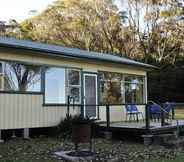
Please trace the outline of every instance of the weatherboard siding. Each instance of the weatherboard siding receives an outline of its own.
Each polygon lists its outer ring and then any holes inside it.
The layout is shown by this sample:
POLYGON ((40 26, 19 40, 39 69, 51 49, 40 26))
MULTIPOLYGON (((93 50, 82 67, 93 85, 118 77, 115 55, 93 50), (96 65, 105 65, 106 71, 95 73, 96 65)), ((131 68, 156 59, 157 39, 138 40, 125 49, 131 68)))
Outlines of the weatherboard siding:
MULTIPOLYGON (((66 116, 67 106, 43 106, 43 94, 37 95, 39 94, 16 94, 0 93, 0 129, 10 129, 27 128, 48 127, 55 126, 66 116)), ((12 49, 14 50, 8 50, 4 48, 0 47, 0 60, 4 60, 21 61, 33 64, 47 65, 56 66, 62 66, 82 69, 84 71, 95 72, 102 71, 117 72, 126 74, 130 74, 146 76, 146 69, 138 68, 134 66, 122 65, 117 64, 83 61, 79 59, 67 58, 57 58, 39 55, 39 53, 35 53, 28 51, 18 50, 12 49)), ((124 108, 120 107, 112 109, 111 119, 115 121, 116 120, 125 119, 124 108)), ((105 108, 101 107, 99 117, 103 122, 106 118, 106 113, 105 108)), ((78 109, 71 109, 71 114, 78 114, 80 111, 79 107, 78 109)), ((139 109, 144 112, 144 107, 139 109)))
MULTIPOLYGON (((47 127, 56 126, 66 115, 67 107, 65 106, 57 106, 51 107, 53 106, 48 106, 44 107, 43 104, 43 95, 27 94, 8 94, 2 93, 4 94, 0 94, 0 129, 9 129, 28 128, 47 127)), ((81 111, 80 110, 77 106, 75 109, 71 108, 70 111, 71 115, 77 114, 81 111)))
MULTIPOLYGON (((66 116, 67 108, 66 106, 43 106, 43 95, 33 94, 9 94, 1 93, 0 96, 0 129, 11 129, 28 128, 49 127, 55 126, 58 125, 61 120, 66 116)), ((125 107, 123 106, 111 106, 110 109, 110 121, 112 122, 121 121, 125 121, 126 118, 125 113, 125 107)), ((104 106, 100 106, 99 111, 99 113, 100 121, 106 121, 106 107, 104 106)), ((71 115, 75 115, 80 113, 80 109, 79 107, 75 107, 75 109, 71 108, 70 109, 70 113, 71 115)), ((137 106, 139 110, 143 112, 143 116, 145 113, 145 107, 143 106, 137 106)), ((139 119, 142 119, 141 115, 139 119)))

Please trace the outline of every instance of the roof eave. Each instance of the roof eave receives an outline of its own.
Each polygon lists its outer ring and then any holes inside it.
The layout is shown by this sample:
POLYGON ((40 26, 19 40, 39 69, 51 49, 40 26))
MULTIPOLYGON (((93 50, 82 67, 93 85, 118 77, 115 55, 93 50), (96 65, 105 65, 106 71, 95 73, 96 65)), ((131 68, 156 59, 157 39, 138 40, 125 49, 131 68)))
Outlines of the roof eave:
POLYGON ((159 68, 155 66, 147 64, 143 65, 134 63, 130 63, 119 61, 105 60, 97 58, 90 58, 86 56, 80 56, 80 58, 78 56, 74 56, 72 53, 70 54, 67 53, 67 54, 61 51, 61 52, 54 51, 50 50, 42 49, 37 48, 37 49, 29 47, 21 46, 12 45, 3 43, 0 43, 0 46, 9 48, 13 48, 26 50, 30 50, 36 52, 41 52, 41 53, 51 57, 55 56, 60 57, 69 58, 85 59, 89 60, 105 62, 119 64, 124 65, 128 65, 136 67, 139 67, 145 69, 145 71, 147 71, 158 70, 159 68))

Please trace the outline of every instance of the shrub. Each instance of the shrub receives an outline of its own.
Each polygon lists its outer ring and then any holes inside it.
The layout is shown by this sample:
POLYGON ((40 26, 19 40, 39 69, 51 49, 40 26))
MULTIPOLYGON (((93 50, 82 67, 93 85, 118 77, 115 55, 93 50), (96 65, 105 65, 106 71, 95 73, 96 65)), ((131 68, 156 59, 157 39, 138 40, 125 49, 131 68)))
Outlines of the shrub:
POLYGON ((72 127, 73 117, 71 115, 67 115, 59 124, 56 128, 56 132, 55 132, 57 137, 59 138, 63 138, 66 139, 71 138, 72 127))
POLYGON ((81 115, 74 115, 76 116, 67 115, 59 124, 59 125, 53 128, 51 132, 53 133, 51 134, 57 137, 57 138, 70 139, 71 137, 72 131, 72 127, 73 123, 79 123, 90 122, 90 120, 82 117, 81 115))

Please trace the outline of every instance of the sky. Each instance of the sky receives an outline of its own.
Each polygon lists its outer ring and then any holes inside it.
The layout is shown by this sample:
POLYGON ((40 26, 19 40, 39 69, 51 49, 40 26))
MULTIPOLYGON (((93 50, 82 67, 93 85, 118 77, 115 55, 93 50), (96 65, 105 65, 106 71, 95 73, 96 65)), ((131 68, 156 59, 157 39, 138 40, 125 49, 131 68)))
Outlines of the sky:
MULTIPOLYGON (((16 21, 20 22, 32 16, 35 16, 29 11, 34 10, 38 11, 38 13, 39 13, 43 11, 43 10, 47 8, 48 5, 52 4, 52 3, 57 0, 0 0, 0 21, 6 21, 6 22, 11 19, 15 19, 16 21)), ((121 9, 123 5, 125 10, 126 6, 124 2, 128 0, 115 0, 115 2, 119 9, 121 9)))
POLYGON ((7 21, 11 19, 14 19, 20 22, 25 19, 33 15, 30 14, 31 9, 32 10, 38 10, 40 12, 44 10, 48 5, 55 1, 56 0, 0 0, 0 20, 3 21, 7 21))
POLYGON ((127 5, 127 0, 115 0, 115 4, 116 4, 119 10, 122 10, 123 7, 123 10, 126 10, 128 6, 127 5))
MULTIPOLYGON (((19 22, 23 21, 23 20, 32 16, 34 15, 29 12, 32 10, 37 10, 38 12, 38 13, 42 11, 47 8, 48 5, 53 3, 56 0, 0 0, 0 21, 7 21, 11 19, 14 19, 19 22)), ((120 9, 122 5, 123 4, 119 2, 125 1, 127 0, 115 0, 117 5, 118 5, 120 9)))

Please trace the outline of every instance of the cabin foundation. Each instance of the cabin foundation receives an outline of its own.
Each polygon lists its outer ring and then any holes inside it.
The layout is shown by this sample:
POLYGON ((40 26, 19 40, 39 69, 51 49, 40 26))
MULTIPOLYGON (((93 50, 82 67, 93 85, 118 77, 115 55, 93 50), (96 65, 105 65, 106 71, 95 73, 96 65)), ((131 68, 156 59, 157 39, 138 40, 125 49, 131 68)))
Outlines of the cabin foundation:
POLYGON ((30 138, 29 135, 29 128, 24 128, 23 133, 23 138, 25 139, 29 139, 30 138))
POLYGON ((2 130, 0 130, 0 143, 4 143, 4 140, 2 138, 2 130))

